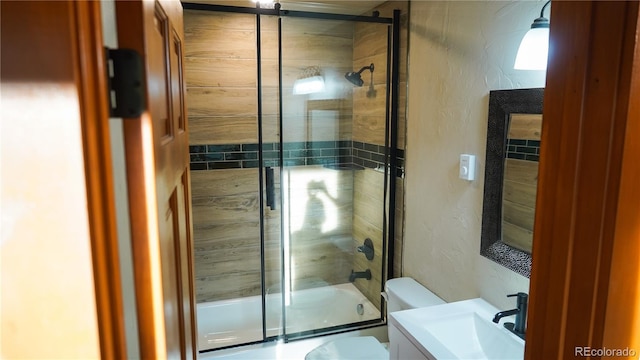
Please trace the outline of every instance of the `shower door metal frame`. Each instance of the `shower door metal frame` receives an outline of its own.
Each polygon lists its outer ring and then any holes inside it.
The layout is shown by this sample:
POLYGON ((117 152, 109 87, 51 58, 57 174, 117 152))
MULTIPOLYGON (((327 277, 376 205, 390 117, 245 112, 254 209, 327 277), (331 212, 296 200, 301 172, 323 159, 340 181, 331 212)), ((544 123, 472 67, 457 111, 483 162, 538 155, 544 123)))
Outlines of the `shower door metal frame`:
MULTIPOLYGON (((369 16, 286 10, 281 9, 278 3, 274 9, 260 8, 259 2, 256 8, 182 2, 183 10, 193 10, 236 13, 256 15, 256 44, 258 137, 260 238, 262 315, 263 340, 200 351, 201 353, 266 342, 281 339, 286 342, 321 335, 326 335, 385 325, 385 301, 381 302, 380 319, 348 324, 296 333, 291 338, 286 331, 286 314, 284 297, 286 292, 282 291, 282 334, 274 336, 267 336, 266 310, 265 249, 264 216, 264 177, 262 100, 262 77, 260 21, 261 15, 278 17, 278 93, 282 95, 282 18, 287 17, 387 24, 387 71, 385 125, 385 145, 386 151, 383 206, 383 256, 387 260, 382 262, 382 273, 384 278, 386 268, 386 278, 392 278, 394 265, 396 178, 398 174, 397 163, 398 98, 400 35, 400 10, 394 10, 392 18, 369 16)), ((282 98, 279 96, 279 117, 278 121, 280 153, 279 158, 281 184, 280 189, 280 208, 282 209, 284 187, 282 185, 282 178, 284 170, 283 145, 283 113, 282 98)), ((281 245, 281 289, 284 285, 284 258, 283 237, 281 233, 280 237, 281 245)), ((380 290, 384 291, 384 279, 382 279, 380 290)), ((283 229, 283 217, 281 217, 281 232, 283 229)))

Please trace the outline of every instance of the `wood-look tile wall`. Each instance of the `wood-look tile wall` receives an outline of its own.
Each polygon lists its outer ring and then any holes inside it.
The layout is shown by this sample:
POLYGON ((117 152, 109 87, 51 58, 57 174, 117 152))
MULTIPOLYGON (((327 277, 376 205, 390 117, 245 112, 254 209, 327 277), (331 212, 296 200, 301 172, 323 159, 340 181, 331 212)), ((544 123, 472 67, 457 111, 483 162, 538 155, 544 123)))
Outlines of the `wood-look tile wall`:
MULTIPOLYGON (((352 140, 384 146, 387 25, 325 21, 317 23, 306 19, 283 19, 283 103, 284 141, 352 140), (295 96, 291 93, 293 84, 307 66, 320 65, 328 88, 324 95, 295 96), (343 79, 344 73, 372 63, 377 66, 373 74, 373 97, 368 87, 371 79, 367 72, 363 72, 364 88, 355 88, 343 79)), ((187 100, 190 125, 190 143, 196 145, 257 143, 256 25, 255 16, 187 10, 185 14, 187 100)), ((198 302, 256 295, 260 294, 258 169, 234 169, 192 172, 198 302)), ((339 174, 341 189, 337 208, 341 221, 338 227, 325 234, 305 230, 292 233, 295 273, 294 288, 305 288, 314 284, 347 282, 350 270, 362 271, 369 267, 374 275, 372 281, 356 280, 356 285, 379 307, 380 296, 382 239, 383 174, 370 169, 359 171, 339 171, 324 169, 339 174), (367 236, 374 240, 376 250, 375 266, 369 265, 363 255, 353 253, 367 236), (345 187, 352 180, 353 186, 345 187)), ((275 18, 262 17, 263 141, 278 142, 278 91, 277 34, 275 18)), ((267 210, 265 216, 267 289, 278 290, 280 278, 280 224, 279 211, 267 210)), ((401 71, 399 148, 404 148, 406 69, 406 2, 391 2, 380 6, 381 16, 391 17, 393 8, 404 9, 400 65, 401 71)), ((396 208, 396 257, 394 274, 400 275, 403 210, 402 180, 399 178, 396 208)))
MULTIPOLYGON (((363 72, 364 87, 354 88, 353 103, 354 118, 353 123, 353 140, 366 143, 384 145, 385 141, 387 58, 387 26, 378 24, 357 23, 354 39, 354 70, 374 62, 375 68, 373 75, 373 93, 370 88, 371 76, 367 71, 363 72)), ((382 253, 384 190, 384 178, 383 173, 368 169, 356 173, 354 187, 354 247, 362 245, 366 238, 371 238, 374 244, 375 256, 373 261, 369 261, 361 254, 354 255, 354 271, 370 269, 373 277, 370 281, 359 279, 355 281, 355 285, 374 304, 379 308, 381 284, 386 280, 386 274, 382 274, 382 253)), ((408 2, 393 1, 384 3, 377 8, 381 16, 392 17, 394 9, 401 9, 400 59, 399 108, 398 149, 404 149, 405 145, 406 78, 408 21, 408 2)), ((402 267, 403 216, 404 205, 403 178, 398 177, 396 186, 395 223, 396 234, 394 245, 394 277, 400 276, 402 267)))
MULTIPOLYGON (((262 16, 261 21, 262 90, 263 135, 266 142, 278 142, 280 134, 277 127, 279 96, 282 97, 284 126, 287 130, 283 136, 285 141, 351 140, 352 95, 350 86, 342 77, 345 72, 351 70, 354 27, 353 23, 333 21, 310 21, 306 19, 284 18, 282 22, 283 82, 283 93, 278 95, 279 74, 277 18, 262 16), (325 79, 326 90, 322 94, 306 95, 292 95, 293 82, 303 75, 305 68, 319 65, 325 79), (331 108, 315 109, 313 103, 308 106, 308 101, 333 100, 335 106, 331 108), (320 110, 325 114, 323 121, 311 121, 311 112, 316 110, 315 117, 321 116, 320 110), (334 112, 334 117, 328 122, 327 114, 334 112)), ((190 125, 190 144, 208 144, 257 143, 257 109, 258 103, 256 45, 256 21, 254 15, 190 10, 185 10, 185 16, 187 101, 190 125)))
MULTIPOLYGON (((388 28, 387 24, 357 23, 354 38, 353 68, 357 70, 374 62, 375 68, 373 75, 373 94, 370 90, 371 76, 368 71, 363 72, 364 87, 354 88, 354 107, 353 140, 380 145, 384 145, 385 133, 385 105, 387 70, 387 34, 388 28)), ((401 10, 400 56, 399 61, 399 107, 398 148, 404 149, 405 145, 406 114, 407 62, 408 34, 408 1, 389 1, 376 8, 382 17, 393 17, 393 9, 401 10)))
POLYGON ((204 11, 184 10, 185 36, 185 68, 187 88, 187 104, 189 120, 190 144, 257 143, 257 95, 255 21, 254 15, 222 13, 204 11))
MULTIPOLYGON (((187 87, 187 102, 190 126, 190 144, 257 143, 257 99, 255 17, 251 15, 219 13, 186 10, 184 14, 185 32, 185 68, 187 87)), ((198 302, 256 295, 261 293, 259 197, 258 169, 235 169, 215 171, 192 171, 192 197, 194 230, 196 293, 198 302)))
MULTIPOLYGON (((386 279, 386 274, 382 274, 383 264, 383 214, 384 192, 384 176, 382 172, 369 169, 355 172, 354 184, 353 247, 362 246, 365 239, 371 238, 374 248, 374 260, 368 260, 363 254, 355 253, 353 269, 359 271, 372 270, 372 280, 357 279, 353 284, 379 309, 381 285, 386 279)), ((394 269, 394 274, 400 274, 402 265, 401 259, 403 228, 403 192, 404 184, 399 180, 396 184, 396 233, 394 245, 395 254, 394 269)))
MULTIPOLYGON (((232 169, 230 170, 202 171, 192 172, 192 186, 194 237, 196 258, 196 286, 198 302, 220 300, 261 294, 258 169, 232 169)), ((291 245, 291 264, 293 269, 292 288, 297 290, 324 284, 337 284, 347 282, 352 265, 353 250, 352 245, 353 182, 353 170, 333 170, 318 166, 286 168, 285 173, 288 185, 287 211, 291 224, 288 235, 291 245)), ((280 208, 272 210, 266 206, 264 211, 265 231, 265 255, 266 287, 269 293, 278 292, 280 288, 281 249, 280 244, 280 208)), ((275 185, 276 203, 280 204, 280 176, 276 168, 275 185)))
POLYGON ((370 169, 361 170, 355 173, 354 185, 353 242, 355 247, 363 245, 365 239, 369 238, 373 241, 374 253, 374 260, 368 260, 364 254, 356 253, 354 256, 353 271, 361 271, 370 270, 372 274, 372 280, 356 279, 354 284, 379 310, 381 285, 385 278, 382 273, 383 253, 382 241, 383 233, 383 223, 384 183, 384 174, 370 169))
MULTIPOLYGON (((282 18, 282 55, 283 85, 282 97, 283 109, 283 128, 287 130, 282 134, 284 142, 313 141, 352 140, 352 99, 351 86, 343 78, 344 73, 351 70, 354 29, 354 23, 339 21, 317 20, 298 18, 282 18), (299 78, 304 77, 305 68, 319 66, 326 88, 320 93, 305 95, 293 95, 293 84, 299 78)), ((276 42, 265 43, 264 47, 271 50, 263 52, 266 59, 272 58, 275 64, 277 46, 276 42)), ((277 40, 275 27, 271 39, 277 40)), ((275 82, 273 90, 277 90, 275 82)))
POLYGON ((196 293, 198 302, 216 299, 240 297, 260 294, 260 246, 258 175, 257 169, 235 169, 222 171, 199 171, 191 173, 195 256, 196 293))
POLYGON ((538 172, 538 162, 514 159, 505 159, 505 175, 503 191, 503 198, 502 241, 521 250, 529 252, 531 251, 532 242, 538 172))
MULTIPOLYGON (((332 21, 316 22, 305 19, 283 19, 283 93, 278 95, 277 30, 276 18, 261 17, 261 21, 263 142, 278 142, 280 136, 277 124, 280 95, 283 103, 284 142, 352 140, 352 88, 341 76, 352 67, 354 24, 332 21), (327 89, 323 94, 292 96, 292 85, 307 66, 321 66, 327 89)), ((256 46, 256 23, 254 15, 185 10, 185 61, 190 137, 191 145, 239 144, 258 143, 257 105, 258 101, 256 46)), ((261 294, 258 168, 203 171, 192 171, 192 186, 196 268, 197 302, 212 301, 261 294)), ((303 229, 291 234, 295 270, 294 289, 322 283, 334 284, 348 281, 353 251, 351 247, 353 183, 351 171, 322 170, 330 172, 315 171, 322 177, 336 178, 336 214, 340 220, 334 229, 325 233, 303 229)), ((280 209, 272 211, 265 207, 265 264, 267 290, 271 292, 280 290, 280 209)), ((288 174, 293 178, 308 174, 311 168, 295 168, 288 174)), ((312 222, 327 215, 313 210, 307 221, 312 222)), ((280 194, 278 178, 276 194, 280 194)), ((291 187, 306 186, 308 182, 291 187)))
POLYGON ((354 170, 335 170, 317 166, 285 168, 287 196, 285 213, 289 222, 287 231, 291 250, 292 286, 293 290, 301 290, 306 288, 344 283, 348 281, 353 261, 352 234, 352 215, 354 211, 353 192, 354 170))
POLYGON ((511 117, 507 137, 508 143, 507 154, 509 158, 505 159, 502 210, 502 240, 508 244, 524 251, 531 252, 538 176, 538 152, 541 132, 542 114, 513 114, 511 117))

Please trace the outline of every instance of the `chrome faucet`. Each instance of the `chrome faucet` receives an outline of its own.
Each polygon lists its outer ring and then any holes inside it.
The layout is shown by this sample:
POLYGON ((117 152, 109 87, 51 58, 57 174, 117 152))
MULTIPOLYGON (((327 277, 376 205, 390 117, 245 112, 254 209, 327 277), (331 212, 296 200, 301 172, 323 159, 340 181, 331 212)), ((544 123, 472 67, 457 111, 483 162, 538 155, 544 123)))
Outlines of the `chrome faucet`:
POLYGON ((528 294, 520 292, 516 294, 507 295, 507 297, 517 297, 517 308, 515 309, 504 311, 499 312, 494 316, 493 321, 495 323, 499 323, 500 318, 507 316, 516 315, 515 323, 508 322, 504 323, 504 327, 518 336, 523 339, 525 339, 526 320, 527 310, 528 294))

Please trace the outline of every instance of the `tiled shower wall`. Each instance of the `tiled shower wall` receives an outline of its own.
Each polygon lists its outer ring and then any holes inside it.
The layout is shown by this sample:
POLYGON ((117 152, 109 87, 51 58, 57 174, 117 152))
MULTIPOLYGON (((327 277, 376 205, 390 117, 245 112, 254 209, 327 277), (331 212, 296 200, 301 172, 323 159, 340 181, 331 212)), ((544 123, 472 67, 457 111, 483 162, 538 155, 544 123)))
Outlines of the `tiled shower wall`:
MULTIPOLYGON (((376 65, 373 76, 373 93, 369 87, 370 80, 369 76, 362 76, 366 84, 360 88, 354 88, 353 103, 353 140, 367 144, 385 146, 385 101, 387 72, 386 66, 377 65, 386 65, 387 49, 387 28, 377 24, 357 23, 354 38, 353 63, 354 70, 371 63, 376 65)), ((380 307, 380 284, 386 280, 380 259, 383 253, 383 216, 382 209, 384 190, 384 173, 366 169, 355 174, 354 196, 353 233, 354 247, 362 245, 366 238, 372 239, 376 256, 370 262, 363 254, 355 254, 353 268, 357 271, 372 270, 372 280, 356 279, 355 284, 376 306, 380 307)), ((399 166, 404 168, 404 149, 405 145, 407 68, 408 2, 404 1, 387 2, 376 8, 382 17, 392 17, 394 9, 401 9, 400 57, 398 61, 400 66, 398 142, 399 166)), ((402 263, 403 216, 404 202, 402 177, 398 177, 396 185, 396 201, 394 277, 400 276, 402 263)))
POLYGON ((540 139, 542 124, 542 114, 512 114, 509 124, 504 171, 502 236, 503 242, 524 251, 531 252, 533 237, 533 228, 538 178, 538 168, 540 139))
MULTIPOLYGON (((261 293, 260 242, 260 208, 257 154, 258 143, 255 16, 249 15, 185 10, 187 101, 190 125, 191 164, 197 301, 202 302, 257 295, 261 293)), ((306 19, 288 19, 283 19, 283 103, 285 107, 283 113, 286 165, 306 165, 284 173, 290 179, 300 179, 291 188, 291 192, 300 191, 299 199, 305 199, 310 186, 310 172, 332 184, 331 195, 337 199, 334 205, 339 221, 333 229, 324 234, 313 234, 313 225, 306 224, 294 234, 296 245, 292 247, 297 267, 293 281, 294 287, 302 288, 314 283, 346 283, 351 268, 352 248, 340 245, 345 237, 350 241, 352 226, 353 171, 338 171, 311 164, 336 164, 353 161, 351 88, 341 77, 352 65, 353 24, 333 22, 331 30, 322 29, 306 19), (337 98, 305 101, 292 95, 291 85, 307 66, 326 64, 325 80, 337 98), (333 115, 323 120, 324 113, 318 110, 330 110, 333 115), (312 244, 303 237, 312 235, 316 239, 312 244), (312 115, 318 119, 310 121, 312 115)), ((280 134, 277 127, 278 107, 277 23, 275 18, 262 17, 262 70, 263 130, 266 164, 275 166, 280 134)), ((265 206, 265 268, 268 291, 279 291, 280 248, 280 209, 271 210, 265 206)), ((310 201, 296 205, 313 214, 318 208, 318 202, 310 201)), ((279 177, 274 192, 279 195, 279 177)))
MULTIPOLYGON (((374 277, 371 281, 359 279, 354 283, 379 307, 380 281, 385 280, 381 272, 384 177, 382 172, 373 170, 383 168, 385 153, 385 118, 387 26, 376 24, 335 23, 331 31, 321 30, 310 20, 283 18, 283 82, 284 164, 300 171, 286 174, 305 179, 310 170, 336 180, 340 224, 323 238, 315 233, 316 244, 298 239, 303 246, 293 250, 299 267, 294 284, 301 288, 317 282, 333 284, 347 282, 350 270, 362 271, 370 267, 374 277), (325 80, 337 98, 301 101, 292 95, 290 86, 306 66, 325 64, 325 80), (377 65, 373 75, 373 92, 368 86, 371 81, 368 72, 363 72, 364 88, 354 88, 341 77, 346 72, 358 69, 372 62, 377 65), (374 241, 376 256, 372 264, 354 250, 368 237, 374 241), (324 47, 315 49, 307 39, 313 35, 324 47), (331 170, 342 165, 349 165, 363 170, 331 170), (324 120, 325 113, 317 110, 331 110, 335 114, 324 120), (345 246, 341 238, 352 243, 345 246)), ((185 10, 187 100, 189 121, 196 258, 196 289, 198 302, 219 300, 260 294, 260 235, 259 220, 257 102, 255 16, 185 10)), ((278 91, 277 36, 275 19, 262 17, 263 81, 263 143, 265 166, 278 166, 279 136, 278 127, 278 91)), ((267 289, 279 288, 280 212, 265 208, 265 232, 267 289)), ((378 7, 382 16, 391 17, 393 8, 403 9, 403 28, 401 37, 400 84, 399 165, 404 166, 406 64, 407 2, 391 2, 378 7)), ((402 178, 398 178, 396 210, 396 257, 394 274, 399 276, 401 267, 403 188, 402 178)), ((276 195, 280 184, 279 177, 276 181, 276 195)))
MULTIPOLYGON (((296 142, 284 143, 282 153, 284 166, 327 165, 348 166, 360 169, 368 168, 381 170, 385 165, 385 161, 387 150, 384 145, 378 145, 353 141, 343 140, 339 141, 296 142)), ((240 168, 255 168, 259 166, 258 157, 259 144, 254 143, 248 144, 198 145, 190 145, 191 171, 240 168)), ((279 167, 280 143, 262 143, 264 166, 279 167)), ((404 167, 404 150, 397 149, 398 167, 404 167)))

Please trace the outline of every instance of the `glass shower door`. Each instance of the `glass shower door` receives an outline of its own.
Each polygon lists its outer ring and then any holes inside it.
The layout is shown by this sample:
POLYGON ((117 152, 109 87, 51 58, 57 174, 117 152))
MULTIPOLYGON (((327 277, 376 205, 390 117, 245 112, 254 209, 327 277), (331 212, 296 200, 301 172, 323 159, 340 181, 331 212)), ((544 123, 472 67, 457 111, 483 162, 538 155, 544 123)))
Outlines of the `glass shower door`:
POLYGON ((192 194, 195 258, 195 278, 197 301, 199 350, 204 351, 260 341, 282 334, 281 296, 268 293, 280 285, 280 207, 277 202, 265 198, 267 177, 276 195, 279 171, 266 171, 278 167, 276 152, 279 141, 278 132, 259 131, 263 116, 278 117, 260 102, 269 104, 278 102, 277 92, 270 91, 268 87, 277 86, 277 75, 267 69, 277 68, 274 63, 261 62, 259 48, 268 42, 277 47, 277 40, 266 31, 258 31, 265 16, 214 11, 185 10, 185 63, 190 134, 192 194), (262 99, 257 96, 259 90, 263 93, 262 99))
POLYGON ((283 167, 281 177, 283 209, 282 213, 285 335, 289 338, 338 329, 348 324, 372 322, 381 320, 380 297, 383 276, 384 186, 386 112, 387 24, 361 24, 349 21, 286 17, 281 19, 282 119, 282 145, 283 167), (350 72, 352 78, 360 75, 365 86, 358 87, 344 77, 350 72), (356 74, 363 62, 368 66, 375 61, 375 70, 356 74), (362 247, 366 238, 371 238, 371 247, 362 247), (369 261, 367 253, 373 255, 369 261))
POLYGON ((280 110, 278 43, 279 33, 277 16, 259 15, 260 38, 259 57, 259 70, 260 85, 258 89, 259 135, 262 150, 259 156, 261 160, 263 175, 262 185, 263 189, 263 210, 262 223, 264 255, 264 280, 263 296, 265 300, 264 312, 265 320, 265 338, 274 338, 283 334, 283 287, 281 286, 283 277, 282 264, 282 254, 281 228, 282 220, 281 184, 280 110))
POLYGON ((280 338, 286 339, 382 322, 381 291, 385 276, 387 159, 389 26, 384 23, 347 20, 320 19, 328 14, 306 14, 317 18, 242 13, 219 8, 215 11, 185 10, 187 102, 189 115, 196 286, 198 309, 199 349, 203 351, 280 338))

